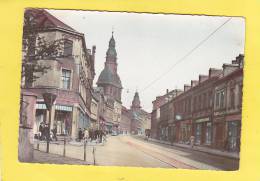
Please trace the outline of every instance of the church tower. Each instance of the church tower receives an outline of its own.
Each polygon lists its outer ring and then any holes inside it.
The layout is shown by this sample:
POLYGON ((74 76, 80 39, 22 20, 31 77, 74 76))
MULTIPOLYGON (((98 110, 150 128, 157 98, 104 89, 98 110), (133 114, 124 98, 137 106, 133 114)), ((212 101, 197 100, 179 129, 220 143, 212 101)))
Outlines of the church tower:
POLYGON ((104 68, 99 77, 97 83, 98 87, 102 87, 104 90, 104 94, 109 97, 109 98, 114 99, 121 103, 121 100, 122 86, 120 78, 117 72, 117 53, 115 47, 115 40, 112 31, 112 36, 109 42, 109 45, 108 49, 106 53, 106 59, 105 63, 104 68))
POLYGON ((136 91, 132 102, 131 109, 135 111, 138 110, 142 109, 141 108, 139 95, 137 91, 136 91))

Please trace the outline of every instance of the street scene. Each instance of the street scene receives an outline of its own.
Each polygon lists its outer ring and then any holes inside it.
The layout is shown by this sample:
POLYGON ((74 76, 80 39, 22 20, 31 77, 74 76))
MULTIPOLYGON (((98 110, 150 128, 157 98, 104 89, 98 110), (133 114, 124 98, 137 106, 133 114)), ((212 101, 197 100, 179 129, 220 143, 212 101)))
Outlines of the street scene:
POLYGON ((239 159, 242 119, 243 71, 244 59, 244 42, 245 26, 243 18, 235 17, 217 17, 204 16, 148 14, 111 12, 96 12, 65 10, 26 9, 24 13, 21 80, 19 138, 18 157, 20 162, 52 164, 140 167, 155 168, 169 168, 215 170, 239 170, 239 159))

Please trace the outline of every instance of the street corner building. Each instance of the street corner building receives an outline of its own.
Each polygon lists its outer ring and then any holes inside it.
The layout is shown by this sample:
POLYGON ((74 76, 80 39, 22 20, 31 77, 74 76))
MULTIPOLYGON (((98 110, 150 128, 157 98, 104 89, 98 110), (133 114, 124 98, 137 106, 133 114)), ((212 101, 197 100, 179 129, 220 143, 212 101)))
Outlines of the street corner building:
POLYGON ((41 9, 26 9, 24 16, 23 41, 22 79, 21 86, 20 128, 19 131, 19 161, 31 161, 33 157, 31 148, 33 147, 33 138, 39 134, 39 128, 41 123, 50 123, 50 130, 55 125, 57 128, 57 135, 65 135, 75 140, 77 137, 79 129, 83 129, 89 127, 91 116, 92 86, 95 73, 94 67, 95 61, 95 46, 88 50, 84 35, 65 24, 52 15, 48 11, 41 9), (47 92, 55 95, 56 99, 50 111, 48 111, 43 95, 47 92), (48 118, 51 112, 51 119, 48 118))
POLYGON ((194 140, 194 145, 201 147, 231 152, 239 153, 240 149, 241 116, 242 106, 243 69, 244 57, 241 53, 238 57, 229 64, 223 64, 222 69, 210 68, 208 75, 199 75, 199 80, 192 80, 190 85, 185 84, 183 90, 179 90, 167 91, 165 95, 159 96, 153 102, 153 109, 151 117, 151 135, 153 139, 160 140, 173 144, 184 145, 191 144, 191 136, 194 140))

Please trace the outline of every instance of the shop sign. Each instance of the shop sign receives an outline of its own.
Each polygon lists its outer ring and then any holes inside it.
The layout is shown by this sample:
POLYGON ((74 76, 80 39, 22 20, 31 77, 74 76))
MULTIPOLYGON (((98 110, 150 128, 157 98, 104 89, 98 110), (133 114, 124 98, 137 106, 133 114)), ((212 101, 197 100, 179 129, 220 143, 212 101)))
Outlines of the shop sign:
POLYGON ((226 116, 226 121, 237 121, 241 120, 241 114, 235 114, 237 115, 232 115, 226 116))
POLYGON ((209 121, 209 117, 205 118, 198 119, 194 122, 198 123, 205 122, 209 121))

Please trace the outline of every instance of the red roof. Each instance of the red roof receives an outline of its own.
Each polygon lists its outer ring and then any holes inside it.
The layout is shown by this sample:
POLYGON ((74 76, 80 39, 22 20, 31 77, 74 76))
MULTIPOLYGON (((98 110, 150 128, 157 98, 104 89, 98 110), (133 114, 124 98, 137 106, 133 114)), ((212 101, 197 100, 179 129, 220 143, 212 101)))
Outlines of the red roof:
POLYGON ((26 13, 28 12, 32 14, 36 19, 36 20, 38 27, 43 28, 59 28, 70 31, 78 33, 77 31, 68 25, 64 23, 58 19, 54 16, 50 14, 50 13, 43 9, 26 9, 26 13))

